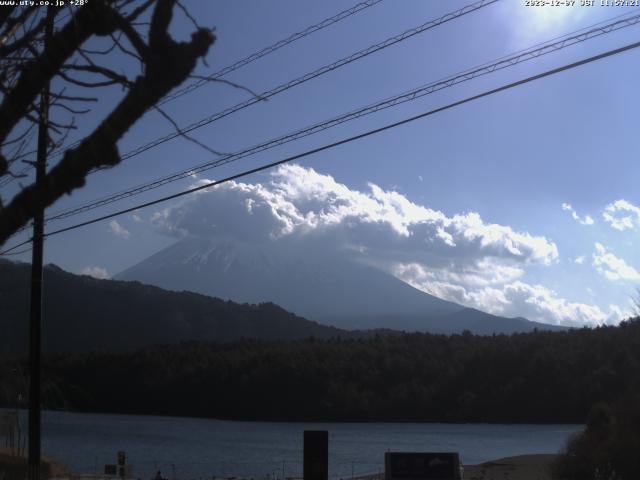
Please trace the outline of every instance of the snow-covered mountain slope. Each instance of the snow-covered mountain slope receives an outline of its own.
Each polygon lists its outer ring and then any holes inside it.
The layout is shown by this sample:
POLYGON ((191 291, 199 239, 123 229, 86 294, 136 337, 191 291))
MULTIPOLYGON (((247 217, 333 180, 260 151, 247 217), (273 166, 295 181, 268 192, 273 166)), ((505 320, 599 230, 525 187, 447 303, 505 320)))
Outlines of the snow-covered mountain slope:
POLYGON ((318 253, 327 249, 314 249, 306 242, 304 248, 294 242, 278 241, 259 245, 240 242, 236 239, 187 237, 119 274, 116 279, 135 280, 172 290, 187 290, 244 303, 273 302, 288 310, 308 319, 348 329, 383 328, 414 331, 453 332, 468 328, 479 333, 526 331, 546 325, 519 319, 506 319, 482 313, 438 298, 416 289, 386 272, 362 262, 351 252, 336 252, 330 255, 318 253), (492 321, 484 328, 478 320, 478 313, 492 321))
POLYGON ((117 275, 118 279, 139 281, 174 290, 189 290, 239 302, 256 303, 269 301, 306 318, 320 320, 332 316, 440 314, 452 313, 464 309, 459 305, 436 298, 412 287, 385 272, 352 259, 345 252, 323 257, 313 250, 301 250, 292 243, 274 242, 260 247, 226 239, 207 240, 200 238, 186 238, 117 275))

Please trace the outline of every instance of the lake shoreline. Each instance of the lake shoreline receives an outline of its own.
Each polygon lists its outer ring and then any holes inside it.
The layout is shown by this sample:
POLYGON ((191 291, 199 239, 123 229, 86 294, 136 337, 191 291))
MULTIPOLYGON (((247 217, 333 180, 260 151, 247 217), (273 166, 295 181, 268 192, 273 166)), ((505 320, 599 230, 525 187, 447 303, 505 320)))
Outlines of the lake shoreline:
MULTIPOLYGON (((525 454, 523 455, 511 456, 489 461, 474 465, 463 465, 464 474, 463 479, 466 480, 552 480, 551 469, 552 464, 559 456, 559 454, 525 454)), ((384 474, 374 474, 354 477, 353 480, 384 480, 384 474)))
MULTIPOLYGON (((114 414, 108 415, 44 411, 42 418, 42 452, 70 467, 73 472, 98 473, 104 472, 104 465, 116 463, 116 451, 126 451, 127 464, 132 465, 135 478, 149 479, 159 470, 169 478, 185 479, 219 477, 254 478, 299 477, 303 470, 303 431, 308 430, 325 430, 329 432, 329 472, 332 479, 345 479, 384 471, 384 452, 437 451, 459 452, 463 465, 476 465, 518 455, 557 453, 562 450, 570 436, 584 429, 584 425, 522 425, 396 423, 314 423, 240 422, 178 417, 158 417, 114 414)), ((26 422, 26 413, 20 416, 26 422)))
POLYGON ((464 465, 464 480, 500 480, 504 479, 515 480, 552 480, 551 467, 553 462, 558 458, 559 454, 531 454, 527 455, 521 455, 503 458, 486 462, 476 465, 464 465))
MULTIPOLYGON (((253 423, 278 424, 285 423, 289 424, 304 423, 363 424, 399 424, 450 425, 532 425, 536 426, 553 425, 562 426, 571 425, 583 427, 585 423, 569 421, 504 421, 476 421, 472 420, 466 421, 422 420, 358 420, 329 418, 277 419, 244 418, 226 417, 207 417, 192 415, 167 414, 157 413, 125 412, 93 410, 63 409, 47 409, 43 411, 55 413, 64 413, 84 415, 106 415, 140 417, 154 417, 170 419, 189 419, 211 421, 240 422, 253 423)), ((15 407, 0 406, 0 411, 15 410, 15 407)), ((27 413, 27 409, 20 407, 19 411, 27 413)))
MULTIPOLYGON (((482 463, 477 465, 464 465, 464 480, 499 480, 503 479, 516 480, 552 480, 551 473, 551 465, 558 456, 557 454, 532 454, 507 457, 482 463)), ((42 465, 45 469, 54 473, 57 478, 71 478, 75 475, 79 475, 87 472, 72 472, 70 468, 55 459, 48 458, 42 465)), ((14 457, 5 449, 0 449, 0 467, 10 465, 6 462, 13 463, 21 460, 26 463, 26 457, 14 457)), ((354 477, 354 480, 381 480, 385 478, 375 474, 354 477)))

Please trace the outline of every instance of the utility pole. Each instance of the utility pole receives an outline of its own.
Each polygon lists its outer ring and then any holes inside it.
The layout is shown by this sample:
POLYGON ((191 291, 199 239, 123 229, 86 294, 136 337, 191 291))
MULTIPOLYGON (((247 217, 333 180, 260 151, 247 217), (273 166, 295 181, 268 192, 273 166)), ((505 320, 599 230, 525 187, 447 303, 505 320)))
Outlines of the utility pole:
MULTIPOLYGON (((28 451, 28 480, 40 480, 41 446, 41 342, 42 298, 44 223, 44 208, 39 208, 34 216, 33 225, 33 237, 31 283, 30 331, 29 358, 30 387, 29 392, 29 417, 28 430, 29 434, 28 451)), ((45 178, 47 157, 50 85, 48 81, 41 92, 39 118, 36 169, 36 186, 41 187, 45 178)), ((50 46, 53 29, 53 7, 47 7, 47 21, 45 29, 44 52, 50 46)))

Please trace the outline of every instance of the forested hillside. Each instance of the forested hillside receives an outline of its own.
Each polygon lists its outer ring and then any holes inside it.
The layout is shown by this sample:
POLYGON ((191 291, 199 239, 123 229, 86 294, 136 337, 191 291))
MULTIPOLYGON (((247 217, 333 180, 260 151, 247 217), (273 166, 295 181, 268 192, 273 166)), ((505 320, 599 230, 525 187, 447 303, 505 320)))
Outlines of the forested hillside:
MULTIPOLYGON (((244 337, 268 340, 289 340, 309 337, 328 338, 339 335, 343 337, 369 337, 376 332, 389 334, 390 330, 424 331, 449 334, 468 330, 480 334, 524 332, 536 329, 561 330, 565 328, 529 321, 522 318, 506 318, 458 306, 459 310, 440 314, 382 315, 371 313, 352 321, 353 330, 342 329, 340 320, 325 325, 299 316, 269 301, 255 304, 244 304, 186 291, 167 290, 133 281, 98 279, 89 276, 72 274, 49 264, 44 270, 43 311, 43 349, 48 352, 86 352, 98 349, 118 350, 186 341, 234 341, 244 337)), ((26 352, 28 339, 30 265, 0 259, 0 352, 26 352)), ((447 303, 419 292, 394 278, 392 285, 402 284, 399 297, 392 295, 396 304, 405 301, 407 292, 438 305, 447 303)), ((339 287, 342 298, 355 293, 345 285, 352 284, 362 302, 379 295, 358 284, 358 278, 339 287)), ((319 296, 317 302, 333 305, 337 299, 330 296, 319 296)), ((272 279, 267 281, 276 291, 289 288, 272 279)), ((301 291, 300 298, 309 294, 301 291)), ((378 299, 382 303, 391 301, 378 299)))
MULTIPOLYGON (((134 282, 95 279, 88 276, 71 274, 49 264, 44 270, 43 319, 43 349, 49 352, 78 352, 98 349, 119 350, 157 344, 177 343, 184 340, 219 341, 231 341, 246 337, 265 339, 294 339, 312 336, 329 337, 347 333, 343 330, 318 324, 295 315, 271 303, 256 305, 240 304, 189 292, 174 292, 134 282)), ((30 265, 0 260, 0 352, 26 353, 28 342, 29 294, 30 265)))
POLYGON ((510 422, 584 422, 591 406, 600 401, 610 402, 640 390, 640 320, 635 319, 616 327, 494 336, 410 334, 359 339, 305 340, 269 342, 246 340, 230 344, 193 343, 147 348, 136 352, 62 355, 48 357, 45 364, 45 375, 59 390, 70 408, 86 411, 119 412, 242 419, 293 420, 510 422))

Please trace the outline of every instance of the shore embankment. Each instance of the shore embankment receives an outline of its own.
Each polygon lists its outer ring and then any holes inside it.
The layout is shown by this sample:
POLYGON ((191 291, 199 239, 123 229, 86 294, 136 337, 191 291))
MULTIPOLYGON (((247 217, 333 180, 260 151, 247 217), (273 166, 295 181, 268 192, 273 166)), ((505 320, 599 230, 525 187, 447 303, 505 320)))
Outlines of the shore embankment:
MULTIPOLYGON (((558 455, 550 454, 534 454, 530 455, 513 456, 486 462, 476 465, 464 465, 464 480, 552 480, 551 473, 551 464, 558 455)), ((13 455, 8 451, 0 448, 0 466, 6 480, 16 479, 22 479, 26 473, 26 457, 13 455)), ((50 459, 44 459, 42 466, 46 478, 70 478, 74 477, 69 468, 50 459)), ((378 474, 355 477, 359 480, 381 480, 378 474)))
POLYGON ((464 480, 551 480, 551 464, 558 455, 550 454, 535 454, 533 455, 524 455, 504 458, 487 462, 477 465, 466 465, 464 468, 464 480))

